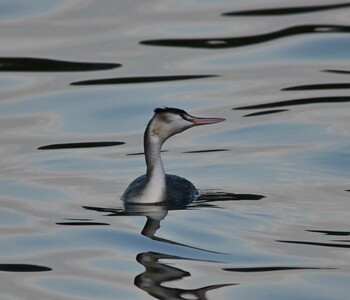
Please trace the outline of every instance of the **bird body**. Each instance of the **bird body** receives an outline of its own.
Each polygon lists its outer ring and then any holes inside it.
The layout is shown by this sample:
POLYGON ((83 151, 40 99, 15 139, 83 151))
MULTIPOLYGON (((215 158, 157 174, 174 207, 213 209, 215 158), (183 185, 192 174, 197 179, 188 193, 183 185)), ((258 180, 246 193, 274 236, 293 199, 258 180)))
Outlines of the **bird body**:
POLYGON ((167 201, 192 201, 196 198, 197 191, 193 184, 186 179, 175 175, 170 175, 165 173, 160 153, 163 143, 170 137, 185 130, 194 126, 212 124, 224 121, 222 118, 199 118, 190 115, 183 110, 175 108, 167 108, 157 108, 153 117, 149 122, 144 133, 144 150, 147 169, 146 174, 139 177, 132 181, 122 196, 122 200, 129 204, 150 204, 159 203, 167 201))
POLYGON ((147 179, 146 175, 140 176, 131 182, 129 186, 126 190, 123 195, 123 199, 133 199, 133 203, 154 203, 155 198, 161 200, 155 202, 162 202, 166 201, 176 207, 177 202, 181 201, 182 205, 185 201, 187 205, 196 199, 199 194, 195 186, 188 180, 182 177, 175 175, 169 174, 165 174, 165 193, 161 192, 158 196, 157 190, 162 191, 162 187, 158 186, 148 186, 147 189, 149 189, 148 193, 143 193, 147 183, 147 179), (142 197, 141 201, 137 201, 138 197, 142 197), (146 202, 146 197, 149 197, 149 202, 146 202))

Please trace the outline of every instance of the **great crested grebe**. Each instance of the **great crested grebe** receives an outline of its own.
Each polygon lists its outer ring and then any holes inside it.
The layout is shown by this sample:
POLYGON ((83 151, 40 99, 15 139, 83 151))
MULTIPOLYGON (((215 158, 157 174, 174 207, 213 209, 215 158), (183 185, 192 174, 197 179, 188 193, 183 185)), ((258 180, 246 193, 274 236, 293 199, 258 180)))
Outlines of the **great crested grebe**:
POLYGON ((184 178, 174 175, 165 174, 160 154, 162 145, 169 137, 195 126, 211 124, 217 123, 226 120, 222 118, 204 118, 192 116, 182 109, 165 107, 166 108, 155 108, 154 115, 147 125, 144 135, 144 148, 147 171, 145 175, 139 177, 132 181, 122 196, 122 200, 127 204, 150 204, 159 203, 167 201, 186 201, 190 202, 194 200, 198 191, 191 182, 184 178))

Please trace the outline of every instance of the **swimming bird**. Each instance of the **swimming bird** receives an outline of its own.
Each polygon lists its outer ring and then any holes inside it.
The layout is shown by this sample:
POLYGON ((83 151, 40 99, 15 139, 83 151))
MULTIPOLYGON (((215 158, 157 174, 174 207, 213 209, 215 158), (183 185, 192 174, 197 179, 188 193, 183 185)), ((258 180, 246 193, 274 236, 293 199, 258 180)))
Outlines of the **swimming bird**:
POLYGON ((155 108, 153 117, 149 122, 144 133, 144 150, 147 169, 146 174, 139 177, 132 181, 123 194, 122 199, 125 204, 150 204, 175 201, 180 201, 189 203, 193 201, 198 193, 196 189, 192 183, 186 179, 175 175, 165 174, 163 165, 160 153, 163 143, 170 137, 183 131, 195 126, 213 124, 226 120, 222 118, 210 118, 196 117, 189 114, 183 110, 176 108, 166 107, 164 108, 155 108))

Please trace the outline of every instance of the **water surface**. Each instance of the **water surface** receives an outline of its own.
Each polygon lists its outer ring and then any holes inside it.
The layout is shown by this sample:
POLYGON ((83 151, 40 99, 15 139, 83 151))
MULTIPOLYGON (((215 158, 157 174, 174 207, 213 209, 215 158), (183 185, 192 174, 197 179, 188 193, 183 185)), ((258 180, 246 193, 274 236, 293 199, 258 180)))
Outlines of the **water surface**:
POLYGON ((32 1, 30 6, 22 1, 0 1, 0 22, 2 33, 0 65, 0 170, 0 249, 1 299, 311 299, 347 299, 350 276, 349 253, 349 189, 350 164, 349 95, 349 3, 320 1, 273 3, 269 1, 152 1, 117 2, 109 0, 84 2, 74 1, 32 1), (192 129, 167 141, 162 154, 167 172, 188 178, 203 193, 197 202, 180 205, 125 209, 120 198, 129 183, 145 171, 142 143, 143 132, 154 108, 163 106, 179 107, 194 115, 226 118, 226 122, 192 129))

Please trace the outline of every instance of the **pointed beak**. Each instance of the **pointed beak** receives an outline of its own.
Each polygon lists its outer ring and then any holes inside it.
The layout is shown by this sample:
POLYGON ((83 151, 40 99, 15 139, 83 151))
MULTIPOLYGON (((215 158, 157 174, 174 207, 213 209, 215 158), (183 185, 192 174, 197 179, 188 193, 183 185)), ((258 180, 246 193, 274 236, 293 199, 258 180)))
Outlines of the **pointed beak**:
POLYGON ((193 124, 193 126, 206 125, 218 123, 227 120, 223 118, 207 118, 193 117, 192 115, 190 120, 193 124))

